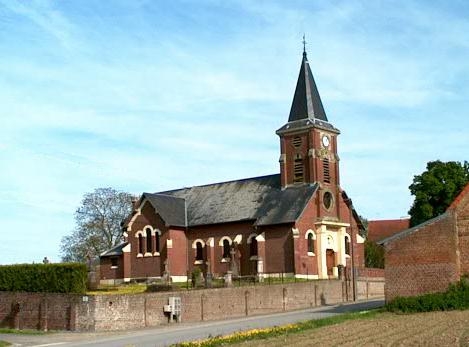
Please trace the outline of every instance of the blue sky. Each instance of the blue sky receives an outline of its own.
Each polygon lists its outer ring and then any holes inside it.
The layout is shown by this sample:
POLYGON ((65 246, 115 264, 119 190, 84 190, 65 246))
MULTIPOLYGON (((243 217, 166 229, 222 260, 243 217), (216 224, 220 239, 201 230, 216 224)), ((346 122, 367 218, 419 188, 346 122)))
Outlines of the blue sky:
POLYGON ((53 261, 60 261, 60 239, 74 229, 74 213, 84 194, 100 187, 111 187, 136 194, 263 175, 278 172, 279 141, 274 132, 287 121, 301 60, 303 32, 306 36, 308 56, 329 120, 342 131, 339 141, 342 186, 352 198, 359 213, 370 219, 398 218, 406 215, 412 201, 408 188, 414 175, 421 173, 429 160, 467 160, 469 121, 469 2, 465 1, 179 1, 0 1, 0 215, 3 230, 0 245, 0 263, 39 262, 46 255, 53 261))

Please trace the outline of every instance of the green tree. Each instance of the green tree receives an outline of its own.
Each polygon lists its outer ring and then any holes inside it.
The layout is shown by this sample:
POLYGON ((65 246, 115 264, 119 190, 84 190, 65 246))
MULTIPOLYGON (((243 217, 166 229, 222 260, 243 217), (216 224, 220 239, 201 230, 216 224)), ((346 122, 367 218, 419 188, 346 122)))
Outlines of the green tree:
POLYGON ((85 262, 89 256, 93 258, 123 241, 123 234, 121 223, 130 213, 132 208, 132 197, 129 193, 121 192, 111 188, 97 188, 94 192, 85 194, 80 207, 76 210, 75 215, 76 228, 71 234, 62 238, 61 245, 62 261, 67 262, 85 262))
POLYGON ((463 163, 453 161, 447 162, 442 162, 438 160, 427 163, 426 171, 419 175, 414 176, 413 182, 409 187, 411 193, 414 197, 413 205, 409 211, 410 219, 410 225, 414 226, 426 221, 443 213, 460 192, 469 181, 469 163, 466 161, 463 163))
POLYGON ((368 268, 384 268, 384 247, 379 245, 374 242, 370 240, 365 240, 365 250, 364 248, 365 256, 365 266, 368 268))

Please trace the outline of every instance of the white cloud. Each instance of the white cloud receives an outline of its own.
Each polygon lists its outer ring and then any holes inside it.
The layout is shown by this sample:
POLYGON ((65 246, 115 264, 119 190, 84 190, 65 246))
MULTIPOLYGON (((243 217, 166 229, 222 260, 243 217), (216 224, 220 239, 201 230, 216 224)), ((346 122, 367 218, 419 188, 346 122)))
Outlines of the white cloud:
MULTIPOLYGON (((287 119, 301 58, 301 36, 306 33, 308 57, 330 121, 342 130, 339 145, 343 186, 365 217, 399 217, 407 212, 410 202, 408 187, 414 174, 421 172, 429 159, 464 160, 467 154, 467 80, 468 22, 461 11, 456 11, 444 3, 434 4, 415 1, 392 3, 356 1, 333 3, 328 1, 304 3, 291 2, 183 3, 120 3, 110 7, 99 3, 71 4, 44 1, 27 4, 3 0, 0 4, 0 12, 6 20, 0 25, 6 41, 0 41, 0 105, 0 161, 9 163, 0 173, 0 205, 9 207, 0 216, 8 226, 47 236, 48 256, 58 258, 51 250, 73 226, 73 213, 83 194, 98 187, 111 186, 135 193, 168 189, 278 172, 278 139, 275 132, 287 119), (20 219, 25 208, 32 217, 20 219)), ((22 261, 14 251, 24 240, 10 238, 0 253, 0 262, 22 261)))

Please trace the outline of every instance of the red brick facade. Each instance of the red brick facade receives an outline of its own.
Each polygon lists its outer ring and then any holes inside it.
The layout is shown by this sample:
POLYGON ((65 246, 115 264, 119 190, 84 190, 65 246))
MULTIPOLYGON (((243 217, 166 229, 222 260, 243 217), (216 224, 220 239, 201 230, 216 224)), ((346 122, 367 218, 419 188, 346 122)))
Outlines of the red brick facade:
POLYGON ((394 236, 385 242, 385 256, 386 300, 391 300, 397 296, 412 296, 427 293, 445 291, 450 283, 457 281, 464 275, 469 273, 469 184, 443 215, 394 236))
POLYGON ((161 278, 167 270, 173 280, 185 280, 195 267, 216 277, 223 276, 229 271, 242 275, 258 275, 283 274, 320 279, 337 278, 340 267, 364 267, 363 240, 359 235, 359 230, 362 226, 350 200, 340 186, 338 146, 337 138, 341 132, 328 122, 304 52, 301 69, 288 122, 276 132, 280 139, 280 175, 275 175, 152 194, 143 194, 126 226, 126 244, 121 247, 121 259, 116 260, 117 252, 103 256, 101 263, 101 281, 161 278))

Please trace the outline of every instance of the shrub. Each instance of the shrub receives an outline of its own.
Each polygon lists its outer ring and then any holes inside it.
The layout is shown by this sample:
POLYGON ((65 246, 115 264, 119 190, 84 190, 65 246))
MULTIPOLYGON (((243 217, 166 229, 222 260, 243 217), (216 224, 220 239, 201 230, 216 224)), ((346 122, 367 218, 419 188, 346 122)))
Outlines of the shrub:
POLYGON ((172 291, 177 290, 176 288, 172 288, 174 287, 170 284, 160 283, 154 283, 147 286, 146 291, 147 292, 153 292, 172 291))
POLYGON ((87 269, 84 264, 74 263, 64 263, 60 264, 20 264, 0 266, 0 291, 42 292, 69 293, 79 293, 81 294, 86 292, 87 269))
POLYGON ((411 297, 398 297, 386 304, 386 310, 393 312, 402 312, 404 313, 419 312, 440 311, 461 309, 469 309, 469 284, 464 278, 460 281, 450 285, 447 291, 442 293, 434 293, 411 297))

